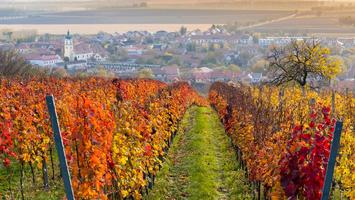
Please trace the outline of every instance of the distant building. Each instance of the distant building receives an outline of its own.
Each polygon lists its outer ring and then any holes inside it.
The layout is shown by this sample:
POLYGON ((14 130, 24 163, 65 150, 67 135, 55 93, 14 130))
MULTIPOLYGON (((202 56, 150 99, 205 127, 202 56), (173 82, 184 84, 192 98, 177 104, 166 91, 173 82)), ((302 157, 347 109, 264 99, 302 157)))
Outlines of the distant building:
POLYGON ((261 38, 260 40, 259 38, 258 44, 259 42, 259 46, 263 47, 267 47, 274 44, 274 39, 268 38, 261 38))
POLYGON ((199 45, 206 46, 212 44, 216 44, 225 43, 226 41, 226 37, 223 35, 194 35, 188 38, 189 42, 191 42, 199 45))
POLYGON ((250 73, 251 74, 248 74, 249 79, 250 77, 250 83, 255 84, 257 84, 261 82, 263 77, 262 74, 263 73, 250 73))
POLYGON ((74 71, 79 70, 87 69, 88 68, 87 63, 86 61, 74 61, 70 62, 62 62, 57 64, 57 67, 62 67, 68 70, 74 71))
POLYGON ((248 46, 249 45, 253 45, 253 37, 249 35, 245 34, 246 35, 235 35, 217 34, 213 34, 209 35, 191 35, 187 38, 187 42, 190 43, 194 43, 198 45, 205 46, 207 46, 213 44, 220 44, 224 45, 227 44, 248 46))
POLYGON ((14 44, 10 43, 4 43, 0 42, 0 50, 4 51, 13 50, 15 48, 14 44))
POLYGON ((94 56, 94 52, 91 49, 89 44, 83 42, 76 45, 75 44, 74 51, 74 60, 79 61, 87 61, 93 57, 94 56))
POLYGON ((161 68, 153 68, 152 70, 155 77, 155 79, 162 81, 164 81, 165 77, 165 71, 161 68))
POLYGON ((155 36, 156 39, 162 39, 166 37, 167 37, 168 33, 167 31, 157 31, 154 36, 155 36))
POLYGON ((225 82, 236 80, 238 76, 238 73, 226 70, 214 70, 209 68, 203 67, 204 68, 199 68, 195 69, 192 73, 192 80, 196 83, 203 83, 214 82, 218 81, 225 82))
POLYGON ((153 68, 153 73, 155 77, 155 78, 161 81, 169 82, 173 82, 180 79, 180 74, 179 67, 177 66, 165 66, 167 67, 157 68, 153 68))
POLYGON ((151 48, 155 50, 157 50, 161 51, 165 48, 164 47, 162 44, 158 43, 159 44, 153 44, 151 48))
POLYGON ((64 48, 64 58, 68 59, 70 61, 74 61, 74 55, 75 57, 74 49, 74 45, 72 36, 70 34, 69 29, 66 36, 65 35, 64 48))
POLYGON ((24 58, 27 62, 33 65, 44 67, 54 67, 58 65, 56 64, 63 62, 63 61, 59 55, 45 55, 27 54, 29 55, 25 55, 24 58))
POLYGON ((165 71, 166 77, 166 81, 168 82, 172 82, 176 80, 179 80, 180 78, 180 74, 179 67, 177 66, 168 66, 161 68, 165 71))
POLYGON ((239 41, 239 44, 244 45, 252 45, 253 43, 253 37, 250 35, 244 34, 246 35, 242 35, 239 41))
POLYGON ((67 60, 71 62, 76 61, 87 61, 91 59, 93 59, 97 61, 105 61, 108 57, 108 53, 100 46, 93 44, 89 44, 85 42, 82 42, 74 46, 74 44, 72 36, 71 36, 69 30, 65 38, 64 47, 64 58, 69 59, 67 60))
POLYGON ((33 50, 31 47, 31 45, 27 43, 22 43, 16 46, 16 48, 17 52, 21 54, 24 54, 32 52, 33 50))
POLYGON ((128 46, 130 47, 125 48, 127 52, 128 56, 139 56, 143 55, 143 54, 145 50, 142 48, 137 47, 133 46, 128 46))
POLYGON ((300 41, 312 39, 309 37, 265 37, 267 38, 263 38, 259 39, 259 43, 258 41, 259 46, 263 47, 267 47, 271 45, 278 45, 283 46, 288 44, 292 41, 300 41))

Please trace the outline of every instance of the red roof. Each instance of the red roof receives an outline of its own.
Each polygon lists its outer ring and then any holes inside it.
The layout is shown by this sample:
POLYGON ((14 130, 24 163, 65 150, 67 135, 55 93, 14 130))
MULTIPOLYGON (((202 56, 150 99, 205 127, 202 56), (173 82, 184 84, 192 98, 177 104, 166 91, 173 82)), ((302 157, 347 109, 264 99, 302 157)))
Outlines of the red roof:
POLYGON ((193 72, 193 75, 195 79, 212 79, 225 78, 232 79, 237 77, 238 75, 239 74, 231 71, 221 70, 214 70, 216 71, 208 72, 202 72, 196 71, 198 72, 193 72))
POLYGON ((91 49, 89 44, 84 43, 80 43, 78 44, 74 44, 74 52, 77 54, 94 53, 93 52, 91 49))
POLYGON ((164 74, 171 75, 178 75, 179 73, 179 68, 176 66, 165 66, 167 67, 163 67, 162 70, 166 73, 164 74))
POLYGON ((30 44, 24 43, 19 44, 16 48, 19 49, 30 49, 31 48, 30 44))

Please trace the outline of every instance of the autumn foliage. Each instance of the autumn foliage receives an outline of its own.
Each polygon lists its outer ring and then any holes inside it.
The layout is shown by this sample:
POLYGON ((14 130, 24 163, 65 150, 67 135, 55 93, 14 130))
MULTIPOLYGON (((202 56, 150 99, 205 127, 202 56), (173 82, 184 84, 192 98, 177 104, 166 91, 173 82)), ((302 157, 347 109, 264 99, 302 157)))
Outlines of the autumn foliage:
POLYGON ((214 83, 210 89, 209 98, 211 105, 216 109, 225 128, 236 148, 241 165, 246 171, 250 182, 254 185, 259 196, 263 187, 264 195, 272 199, 295 199, 299 198, 312 199, 320 199, 326 168, 328 161, 331 141, 335 123, 335 117, 343 119, 344 125, 341 140, 340 154, 336 168, 335 179, 342 192, 351 199, 355 197, 355 178, 348 173, 355 168, 354 157, 354 112, 355 100, 350 93, 336 93, 334 97, 335 103, 334 110, 330 109, 332 96, 329 91, 317 92, 308 89, 302 90, 298 88, 254 87, 239 85, 230 85, 223 83, 214 83))
POLYGON ((92 78, 88 79, 55 79, 49 78, 28 80, 6 79, 0 80, 0 150, 1 164, 10 169, 12 164, 29 165, 42 169, 51 159, 54 147, 53 135, 45 100, 46 94, 53 94, 55 98, 60 125, 76 199, 105 199, 112 197, 121 199, 131 197, 139 200, 161 165, 179 122, 187 108, 193 104, 205 104, 204 100, 186 83, 175 83, 170 85, 152 80, 109 80, 92 78))
POLYGON ((330 154, 330 146, 334 130, 335 120, 330 118, 330 108, 325 108, 321 109, 321 113, 317 111, 314 107, 310 116, 310 121, 308 126, 295 126, 290 138, 287 143, 286 150, 281 159, 280 164, 281 168, 280 172, 281 178, 281 183, 287 196, 295 199, 300 194, 308 199, 320 199, 329 156, 330 154))

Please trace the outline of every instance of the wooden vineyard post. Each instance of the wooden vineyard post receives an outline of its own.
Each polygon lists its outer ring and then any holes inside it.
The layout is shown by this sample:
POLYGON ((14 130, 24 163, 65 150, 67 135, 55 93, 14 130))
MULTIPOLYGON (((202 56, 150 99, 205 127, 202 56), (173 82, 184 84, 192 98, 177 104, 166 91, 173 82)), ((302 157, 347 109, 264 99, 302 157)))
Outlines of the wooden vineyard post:
POLYGON ((60 163, 60 166, 64 183, 65 190, 66 194, 68 200, 74 200, 74 195, 71 182, 70 175, 68 167, 66 158, 65 153, 62 137, 59 125, 55 104, 53 95, 51 95, 46 97, 46 101, 49 113, 53 131, 56 148, 57 150, 60 163))
POLYGON ((333 135, 333 139, 332 141, 330 154, 327 167, 326 173, 324 181, 322 196, 321 200, 328 200, 331 188, 334 171, 336 161, 336 157, 339 149, 340 142, 340 138, 343 125, 343 122, 337 120, 335 130, 333 135))

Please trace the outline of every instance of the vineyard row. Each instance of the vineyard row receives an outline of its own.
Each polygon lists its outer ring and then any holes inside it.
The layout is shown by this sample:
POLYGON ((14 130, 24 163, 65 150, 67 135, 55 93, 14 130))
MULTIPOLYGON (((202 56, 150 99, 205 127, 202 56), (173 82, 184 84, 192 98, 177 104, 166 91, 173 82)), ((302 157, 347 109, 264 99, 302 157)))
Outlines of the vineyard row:
MULTIPOLYGON (((48 165, 54 168, 53 159, 54 144, 51 126, 45 100, 46 94, 53 94, 56 99, 56 105, 74 192, 77 199, 120 199, 129 198, 140 199, 143 192, 147 190, 163 161, 172 137, 177 129, 179 121, 189 106, 193 104, 206 104, 187 83, 176 83, 171 85, 151 80, 108 80, 91 78, 82 80, 64 79, 46 79, 21 81, 8 79, 0 81, 0 142, 0 168, 15 169, 18 165, 21 175, 19 189, 23 200, 24 197, 23 176, 25 166, 30 166, 34 185, 36 179, 34 172, 36 168, 43 171, 43 185, 45 190, 51 190, 48 181, 48 165)), ((10 188, 2 194, 6 197, 12 197, 17 188, 10 188)), ((60 178, 52 170, 52 179, 60 178)))
POLYGON ((355 115, 354 111, 355 105, 355 99, 352 93, 336 93, 332 96, 330 91, 317 92, 310 89, 293 88, 261 87, 252 87, 239 84, 231 85, 223 83, 214 83, 210 89, 209 98, 211 104, 216 110, 227 132, 231 138, 238 154, 240 163, 246 171, 250 182, 255 186, 258 197, 263 196, 270 199, 295 199, 299 198, 312 200, 321 198, 324 178, 328 162, 330 147, 335 126, 336 118, 342 120, 344 125, 341 137, 340 156, 338 156, 337 165, 335 169, 335 184, 348 199, 355 199, 355 177, 352 173, 355 168, 355 144, 354 129, 355 115))

